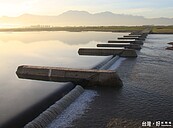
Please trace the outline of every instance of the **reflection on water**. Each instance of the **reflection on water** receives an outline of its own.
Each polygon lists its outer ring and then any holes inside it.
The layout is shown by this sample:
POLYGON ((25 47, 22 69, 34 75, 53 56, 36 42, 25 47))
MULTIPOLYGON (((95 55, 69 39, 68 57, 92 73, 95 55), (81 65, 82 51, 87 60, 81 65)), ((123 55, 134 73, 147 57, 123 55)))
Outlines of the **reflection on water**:
POLYGON ((56 66, 67 67, 84 68, 88 68, 92 67, 107 57, 95 57, 79 56, 77 52, 80 47, 95 47, 98 42, 106 42, 110 39, 114 39, 118 36, 122 36, 124 33, 118 33, 92 32, 19 32, 5 33, 1 32, 0 35, 0 57, 1 61, 0 66, 0 102, 1 100, 0 109, 0 124, 7 119, 12 117, 16 114, 24 110, 36 102, 45 97, 49 94, 53 92, 58 88, 57 83, 26 80, 19 80, 15 74, 16 70, 19 65, 28 64, 33 65, 56 66))
POLYGON ((96 32, 40 32, 20 32, 16 33, 0 33, 0 50, 1 64, 0 68, 6 70, 8 69, 1 68, 10 65, 9 69, 13 65, 17 66, 15 68, 19 65, 24 64, 47 65, 50 66, 60 66, 81 67, 85 67, 89 65, 87 64, 94 63, 96 58, 99 60, 103 59, 104 57, 88 57, 84 56, 80 57, 79 56, 77 52, 80 47, 96 47, 96 44, 100 42, 107 42, 108 39, 114 39, 118 36, 123 34, 122 33, 118 33, 116 34, 112 33, 96 32), (79 62, 80 59, 80 64, 79 62))
POLYGON ((0 36, 0 41, 5 42, 18 41, 24 43, 30 43, 46 41, 57 41, 65 43, 63 44, 74 45, 83 44, 87 44, 92 41, 102 42, 106 42, 109 40, 113 40, 118 37, 123 35, 121 34, 123 33, 116 33, 100 32, 67 32, 62 31, 58 32, 41 32, 41 35, 40 32, 18 32, 14 33, 14 32, 1 33, 0 36))

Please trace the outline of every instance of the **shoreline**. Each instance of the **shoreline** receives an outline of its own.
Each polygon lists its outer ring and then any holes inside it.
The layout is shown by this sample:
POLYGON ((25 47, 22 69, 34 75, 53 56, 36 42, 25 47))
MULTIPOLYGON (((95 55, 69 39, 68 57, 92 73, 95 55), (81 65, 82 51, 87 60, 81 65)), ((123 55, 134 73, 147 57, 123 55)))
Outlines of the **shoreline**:
MULTIPOLYGON (((29 27, 13 28, 0 28, 0 32, 33 32, 38 31, 36 32, 47 31, 60 31, 77 32, 86 32, 90 31, 97 32, 129 32, 140 31, 144 29, 149 26, 84 26, 86 27, 29 27)), ((173 26, 151 26, 149 27, 152 27, 152 31, 148 34, 173 34, 173 26)))

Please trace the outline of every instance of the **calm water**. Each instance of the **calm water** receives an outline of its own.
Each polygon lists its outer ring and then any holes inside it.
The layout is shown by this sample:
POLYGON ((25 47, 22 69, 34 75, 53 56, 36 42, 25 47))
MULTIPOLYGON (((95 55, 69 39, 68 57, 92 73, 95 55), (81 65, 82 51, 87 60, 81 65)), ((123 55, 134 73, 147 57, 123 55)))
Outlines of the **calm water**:
POLYGON ((80 68, 88 68, 92 67, 107 57, 95 57, 79 56, 77 52, 80 47, 95 47, 97 43, 106 42, 110 39, 114 39, 119 36, 123 36, 123 33, 117 33, 91 32, 19 32, 13 33, 8 33, 0 33, 0 79, 0 124, 24 110, 55 91, 61 83, 47 82, 36 81, 28 80, 22 80, 18 79, 15 73, 18 66, 24 64, 36 65, 51 66, 71 67, 80 68))
POLYGON ((164 50, 168 46, 170 46, 166 43, 173 41, 173 35, 153 35, 148 36, 142 49, 138 53, 138 58, 134 59, 126 59, 120 66, 117 71, 121 79, 123 80, 124 85, 120 90, 105 88, 95 89, 99 95, 90 105, 90 108, 88 108, 83 116, 76 120, 72 123, 71 127, 78 128, 88 128, 86 127, 95 128, 106 128, 104 127, 113 128, 121 128, 125 127, 130 128, 137 128, 142 127, 142 121, 150 121, 152 124, 152 126, 156 126, 156 121, 166 122, 172 122, 172 128, 173 126, 173 65, 173 51, 164 50))

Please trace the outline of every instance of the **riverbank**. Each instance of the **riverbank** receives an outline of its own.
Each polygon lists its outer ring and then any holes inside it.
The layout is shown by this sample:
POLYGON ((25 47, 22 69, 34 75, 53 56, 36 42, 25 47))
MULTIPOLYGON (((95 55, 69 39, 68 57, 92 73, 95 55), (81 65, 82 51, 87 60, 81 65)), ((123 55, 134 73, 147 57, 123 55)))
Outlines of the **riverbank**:
POLYGON ((1 32, 6 32, 10 31, 14 32, 18 32, 33 31, 66 31, 75 32, 90 31, 94 31, 109 32, 127 32, 136 31, 140 31, 146 28, 143 26, 128 26, 130 27, 126 26, 90 26, 86 27, 88 26, 81 27, 83 26, 79 27, 47 27, 37 26, 35 27, 29 27, 13 28, 6 28, 0 29, 1 32))
MULTIPOLYGON (((107 32, 131 32, 144 30, 144 29, 149 26, 89 26, 73 27, 52 27, 40 26, 37 26, 33 27, 29 27, 13 28, 2 28, 1 27, 0 32, 27 32, 32 31, 30 32, 35 31, 64 31, 75 32, 90 31, 107 32)), ((173 26, 151 26, 152 28, 151 34, 173 34, 173 26)))

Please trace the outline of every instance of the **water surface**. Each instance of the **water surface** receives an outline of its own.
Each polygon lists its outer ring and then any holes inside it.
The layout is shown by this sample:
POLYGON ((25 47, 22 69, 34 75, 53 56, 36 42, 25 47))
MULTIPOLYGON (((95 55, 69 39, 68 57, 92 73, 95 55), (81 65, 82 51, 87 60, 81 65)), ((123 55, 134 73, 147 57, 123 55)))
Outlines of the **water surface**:
POLYGON ((74 121, 71 126, 75 128, 77 127, 88 128, 86 127, 94 128, 98 127, 101 128, 110 127, 121 128, 125 127, 130 128, 135 128, 142 127, 142 122, 145 121, 145 122, 150 121, 152 124, 152 126, 156 126, 156 121, 165 122, 173 122, 173 84, 172 80, 173 72, 173 51, 165 50, 166 47, 170 45, 166 44, 173 41, 173 35, 156 35, 152 34, 154 35, 149 35, 144 44, 143 48, 138 53, 138 57, 135 59, 126 59, 120 66, 117 71, 119 75, 123 82, 124 86, 120 89, 104 88, 99 88, 95 89, 99 95, 92 103, 89 109, 86 110, 85 114, 78 119, 74 121))
POLYGON ((46 97, 57 90, 60 85, 62 86, 64 84, 52 82, 44 82, 40 81, 24 80, 18 79, 15 73, 18 66, 24 64, 46 66, 58 66, 63 67, 84 68, 88 68, 92 67, 103 60, 108 57, 105 57, 79 56, 77 51, 81 47, 96 47, 96 43, 106 42, 110 39, 114 39, 118 36, 122 36, 124 33, 118 33, 92 32, 6 32, 8 33, 1 32, 0 35, 0 71, 1 69, 0 76, 0 124, 13 117, 25 110, 42 99, 46 97))

